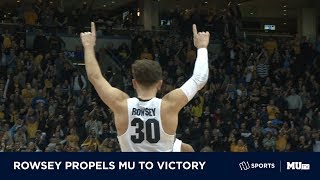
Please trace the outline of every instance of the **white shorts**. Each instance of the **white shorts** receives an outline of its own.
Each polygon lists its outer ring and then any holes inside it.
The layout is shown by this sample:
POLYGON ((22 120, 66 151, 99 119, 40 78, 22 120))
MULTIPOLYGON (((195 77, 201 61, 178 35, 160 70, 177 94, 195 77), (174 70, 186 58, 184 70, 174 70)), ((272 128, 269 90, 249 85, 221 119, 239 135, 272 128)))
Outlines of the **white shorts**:
POLYGON ((182 141, 176 138, 176 139, 173 146, 173 152, 181 152, 182 141))

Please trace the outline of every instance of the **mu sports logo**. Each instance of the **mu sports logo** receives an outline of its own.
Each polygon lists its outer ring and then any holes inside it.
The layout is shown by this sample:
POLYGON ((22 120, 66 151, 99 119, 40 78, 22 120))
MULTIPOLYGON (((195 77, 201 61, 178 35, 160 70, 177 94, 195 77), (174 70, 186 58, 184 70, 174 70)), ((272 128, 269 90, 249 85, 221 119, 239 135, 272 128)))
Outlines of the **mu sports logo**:
POLYGON ((246 171, 250 169, 274 169, 275 167, 275 163, 251 163, 251 165, 248 161, 244 161, 240 163, 239 164, 240 170, 242 171, 246 171))
POLYGON ((239 163, 240 170, 243 171, 243 170, 246 171, 250 169, 250 165, 249 162, 248 162, 242 161, 244 162, 239 163))
POLYGON ((287 162, 287 170, 310 170, 310 164, 304 164, 301 162, 287 162))

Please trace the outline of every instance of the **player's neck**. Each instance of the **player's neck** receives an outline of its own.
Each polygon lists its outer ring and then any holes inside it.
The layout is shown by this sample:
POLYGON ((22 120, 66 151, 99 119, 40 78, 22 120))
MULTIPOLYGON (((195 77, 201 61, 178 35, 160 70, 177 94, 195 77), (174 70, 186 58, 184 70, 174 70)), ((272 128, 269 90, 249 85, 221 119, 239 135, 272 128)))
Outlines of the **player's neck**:
POLYGON ((141 90, 137 90, 137 94, 139 99, 144 100, 150 100, 154 98, 155 97, 156 97, 157 92, 156 88, 155 90, 149 90, 151 89, 147 90, 143 90, 139 89, 141 90))

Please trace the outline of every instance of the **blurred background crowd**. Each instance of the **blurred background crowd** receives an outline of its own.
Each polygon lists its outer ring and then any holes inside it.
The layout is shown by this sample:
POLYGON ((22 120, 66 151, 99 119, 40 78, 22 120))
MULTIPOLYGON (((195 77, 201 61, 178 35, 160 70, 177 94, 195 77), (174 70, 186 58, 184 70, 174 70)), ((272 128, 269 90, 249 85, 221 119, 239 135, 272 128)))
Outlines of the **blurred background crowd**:
MULTIPOLYGON (((237 5, 229 4, 228 8, 217 12, 203 11, 200 6, 184 11, 175 10, 171 12, 172 24, 166 28, 170 31, 126 31, 131 42, 130 44, 124 43, 118 47, 108 44, 103 48, 97 49, 97 55, 99 63, 105 62, 102 54, 111 54, 119 68, 107 67, 103 69, 105 77, 114 86, 123 90, 131 96, 135 95, 131 82, 130 66, 136 59, 146 59, 158 61, 164 70, 164 84, 158 95, 160 97, 172 90, 181 86, 192 74, 197 52, 193 45, 191 26, 194 23, 198 25, 200 30, 209 30, 212 35, 212 43, 209 48, 210 76, 206 87, 180 112, 177 137, 192 145, 196 151, 209 152, 213 151, 222 152, 320 152, 320 36, 315 43, 310 41, 305 37, 259 38, 250 41, 240 34, 241 14, 237 5)), ((123 22, 102 17, 97 14, 88 14, 87 8, 91 4, 83 4, 82 8, 72 11, 72 16, 68 17, 64 14, 63 2, 55 6, 45 1, 36 1, 32 6, 18 7, 16 15, 3 20, 21 24, 14 30, 2 29, 0 39, 0 151, 5 152, 120 152, 115 129, 113 115, 109 108, 103 104, 90 84, 82 67, 75 65, 66 54, 65 46, 66 42, 61 38, 60 27, 74 27, 73 33, 77 34, 92 20, 108 26, 131 27, 133 20, 123 22), (32 48, 27 48, 25 36, 20 33, 21 29, 37 32, 32 48)), ((80 43, 76 48, 75 56, 80 59, 84 59, 80 43)), ((111 34, 112 28, 106 30, 101 34, 111 34)))

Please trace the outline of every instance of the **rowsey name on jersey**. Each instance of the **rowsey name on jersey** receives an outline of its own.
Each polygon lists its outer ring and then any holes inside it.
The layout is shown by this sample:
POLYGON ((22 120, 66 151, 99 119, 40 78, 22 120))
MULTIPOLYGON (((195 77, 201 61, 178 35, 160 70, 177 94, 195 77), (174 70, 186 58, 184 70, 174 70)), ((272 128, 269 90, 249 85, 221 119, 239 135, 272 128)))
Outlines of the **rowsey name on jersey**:
POLYGON ((132 116, 156 116, 156 108, 149 108, 139 109, 133 108, 132 111, 132 116))

